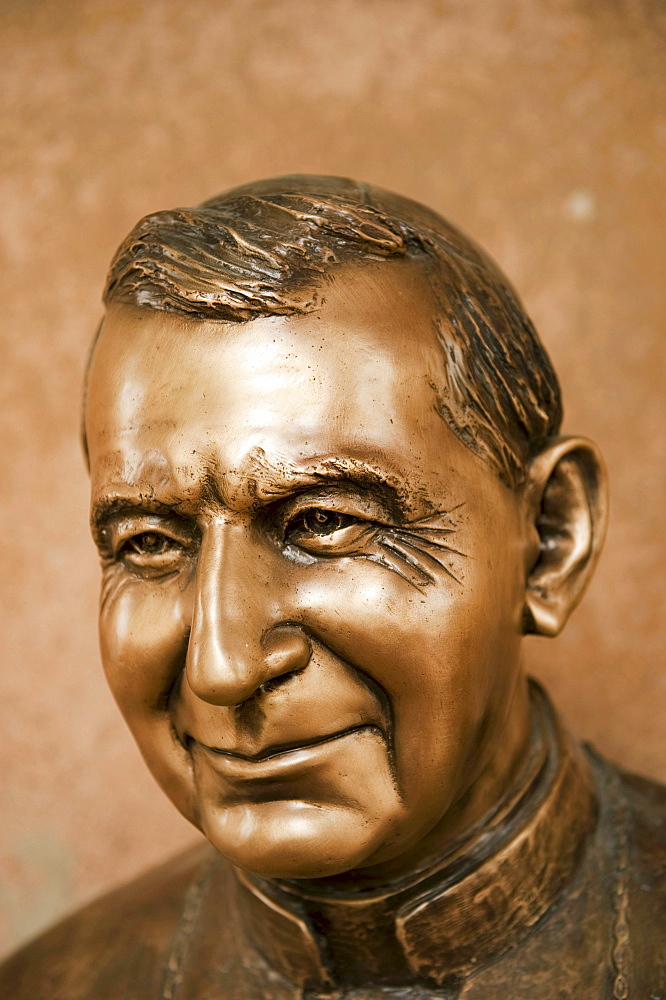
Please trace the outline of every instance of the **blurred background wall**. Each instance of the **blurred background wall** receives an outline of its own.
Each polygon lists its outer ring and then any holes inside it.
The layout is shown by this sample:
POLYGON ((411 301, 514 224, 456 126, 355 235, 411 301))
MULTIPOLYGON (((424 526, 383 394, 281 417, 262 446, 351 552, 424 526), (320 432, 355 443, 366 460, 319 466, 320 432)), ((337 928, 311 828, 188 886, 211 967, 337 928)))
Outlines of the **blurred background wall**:
POLYGON ((612 520, 606 551, 593 587, 560 640, 530 640, 530 666, 548 685, 576 732, 628 767, 666 779, 666 617, 666 560, 663 501, 666 494, 665 349, 666 7, 646 0, 147 0, 4 0, 0 7, 0 184, 2 380, 2 579, 0 949, 5 949, 68 909, 196 838, 147 775, 105 688, 96 651, 96 558, 87 534, 86 483, 78 445, 78 400, 84 354, 100 314, 99 296, 109 258, 134 221, 151 210, 194 203, 226 187, 265 175, 297 171, 351 174, 432 204, 486 246, 516 283, 561 374, 567 407, 566 427, 596 439, 607 456, 613 488, 612 520))

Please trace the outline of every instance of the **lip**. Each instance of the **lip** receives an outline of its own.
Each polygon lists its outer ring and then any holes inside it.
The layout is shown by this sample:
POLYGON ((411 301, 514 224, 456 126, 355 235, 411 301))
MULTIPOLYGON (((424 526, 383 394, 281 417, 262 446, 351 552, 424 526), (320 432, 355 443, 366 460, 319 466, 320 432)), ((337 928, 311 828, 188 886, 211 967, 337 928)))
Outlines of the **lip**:
POLYGON ((248 781, 264 781, 287 777, 307 766, 322 761, 338 748, 334 745, 344 740, 367 736, 384 738, 378 726, 373 724, 361 724, 322 736, 300 741, 296 744, 273 745, 255 755, 247 755, 210 746, 193 740, 196 747, 201 750, 216 770, 229 780, 248 781))

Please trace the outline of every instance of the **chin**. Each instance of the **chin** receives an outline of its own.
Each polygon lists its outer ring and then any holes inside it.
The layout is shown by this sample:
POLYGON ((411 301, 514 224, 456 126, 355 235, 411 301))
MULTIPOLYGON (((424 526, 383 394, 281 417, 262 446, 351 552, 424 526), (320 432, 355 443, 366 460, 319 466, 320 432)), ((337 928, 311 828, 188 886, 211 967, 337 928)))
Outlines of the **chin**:
POLYGON ((233 864, 265 877, 300 878, 308 879, 334 876, 369 864, 388 837, 392 823, 371 818, 358 809, 327 804, 318 804, 297 800, 274 800, 259 802, 245 802, 202 810, 201 828, 212 845, 233 864))

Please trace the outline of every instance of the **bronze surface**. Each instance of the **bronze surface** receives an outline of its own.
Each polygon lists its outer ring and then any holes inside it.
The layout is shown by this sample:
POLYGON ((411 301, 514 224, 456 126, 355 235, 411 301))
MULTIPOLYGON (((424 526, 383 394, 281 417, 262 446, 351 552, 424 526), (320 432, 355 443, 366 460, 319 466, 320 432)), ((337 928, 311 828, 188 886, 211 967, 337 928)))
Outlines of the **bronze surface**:
POLYGON ((633 996, 658 996, 666 975, 666 956, 657 930, 666 920, 663 833, 666 805, 663 789, 641 779, 623 776, 593 756, 585 759, 561 729, 536 691, 535 737, 530 763, 494 819, 500 819, 488 840, 480 829, 411 885, 332 895, 244 875, 209 847, 193 850, 83 909, 5 965, 0 982, 8 997, 83 1000, 88 997, 169 1000, 299 1000, 303 997, 447 997, 465 1000, 510 996, 516 1000, 550 1000, 554 996, 578 1000, 617 1000, 633 996), (546 850, 548 870, 554 848, 561 850, 559 873, 566 887, 540 880, 539 852, 546 850), (467 919, 459 926, 449 921, 447 899, 452 893, 467 919), (443 947, 450 965, 448 976, 433 958, 443 947), (479 884, 489 883, 479 907, 479 884))
POLYGON ((112 253, 139 216, 165 206, 186 205, 254 177, 300 170, 358 176, 426 202, 480 241, 512 278, 537 326, 565 388, 565 431, 583 432, 599 444, 609 465, 613 496, 608 538, 591 587, 557 642, 536 638, 525 643, 529 671, 540 677, 571 729, 624 767, 664 780, 665 536, 662 506, 666 488, 664 286, 665 187, 663 110, 666 98, 664 11, 652 0, 587 0, 541 6, 522 0, 490 6, 483 0, 344 0, 324 5, 305 0, 191 0, 186 6, 170 0, 79 0, 7 1, 0 9, 3 213, 0 281, 3 291, 2 441, 5 473, 0 499, 4 524, 2 598, 2 822, 0 830, 0 953, 79 905, 190 844, 197 836, 152 780, 109 694, 99 662, 95 621, 99 570, 87 527, 87 484, 76 435, 85 350, 100 319, 99 293, 112 253))
MULTIPOLYGON (((168 916, 136 944, 116 943, 94 990, 119 991, 133 969, 132 995, 161 997, 371 995, 383 990, 449 997, 553 996, 624 997, 665 988, 662 790, 648 788, 636 798, 610 766, 581 756, 524 674, 523 635, 557 636, 587 586, 603 543, 607 514, 605 470, 595 447, 583 438, 559 436, 560 392, 549 361, 511 286, 486 256, 434 213, 397 195, 342 179, 297 176, 248 185, 192 209, 154 214, 137 225, 114 258, 106 290, 107 312, 95 342, 86 377, 83 434, 92 487, 91 521, 103 568, 99 635, 107 680, 151 771, 170 799, 233 867, 211 860, 190 882, 150 881, 145 906, 165 905, 168 916), (543 980, 544 962, 559 970, 543 980)), ((58 929, 7 966, 4 979, 16 996, 38 996, 53 988, 58 929)), ((81 995, 73 973, 114 928, 114 908, 81 944, 75 917, 71 945, 56 961, 64 999, 81 995)), ((119 916, 134 904, 121 895, 119 916)))

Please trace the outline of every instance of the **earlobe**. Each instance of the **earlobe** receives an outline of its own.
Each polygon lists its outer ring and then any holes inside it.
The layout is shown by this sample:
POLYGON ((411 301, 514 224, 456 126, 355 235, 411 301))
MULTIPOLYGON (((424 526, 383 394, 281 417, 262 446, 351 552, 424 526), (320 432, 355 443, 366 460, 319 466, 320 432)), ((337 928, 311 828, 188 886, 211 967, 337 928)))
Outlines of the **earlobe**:
POLYGON ((525 631, 547 636, 555 636, 561 631, 571 612, 580 600, 591 577, 604 541, 608 515, 607 478, 604 463, 595 445, 582 437, 552 439, 531 462, 526 497, 534 541, 528 561, 525 600, 525 631))

